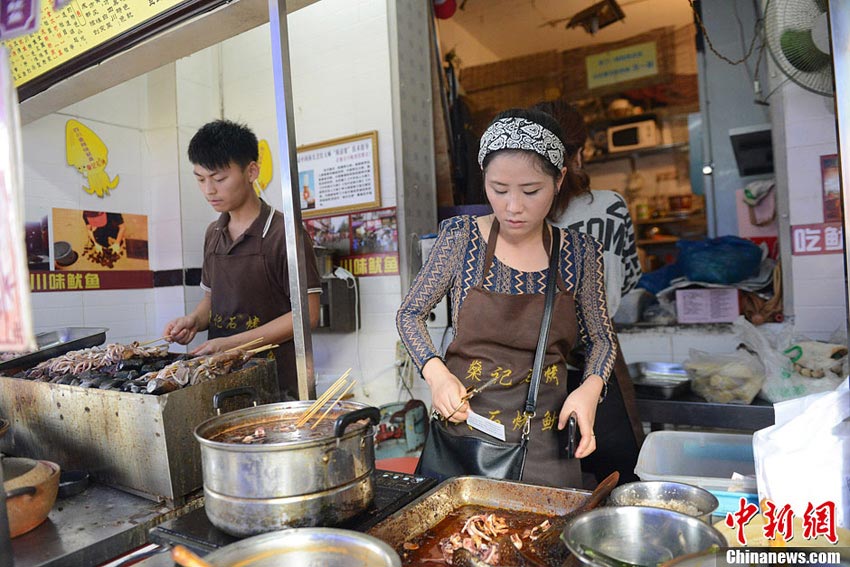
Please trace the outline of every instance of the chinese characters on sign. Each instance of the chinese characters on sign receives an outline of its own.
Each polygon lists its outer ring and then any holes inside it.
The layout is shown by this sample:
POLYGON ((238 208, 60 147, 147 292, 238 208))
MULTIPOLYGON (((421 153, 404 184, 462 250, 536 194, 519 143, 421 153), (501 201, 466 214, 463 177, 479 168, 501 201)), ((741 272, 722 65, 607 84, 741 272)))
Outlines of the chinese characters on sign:
POLYGON ((297 158, 302 215, 306 218, 333 213, 357 211, 376 207, 380 205, 380 185, 378 172, 377 133, 373 131, 362 135, 352 136, 297 148, 297 158))
MULTIPOLYGON (((42 0, 40 14, 41 22, 36 32, 3 42, 9 50, 12 70, 15 86, 19 86, 47 72, 97 46, 131 29, 179 4, 185 0, 77 0, 58 12, 51 1, 42 0)), ((4 0, 0 5, 5 6, 30 5, 37 21, 39 13, 36 0, 4 0)), ((8 39, 0 30, 0 40, 8 39)), ((7 20, 13 16, 3 14, 7 20)))
POLYGON ((588 89, 591 89, 641 78, 658 74, 656 42, 646 42, 627 47, 595 54, 587 56, 585 60, 587 75, 588 89))
POLYGON ((57 271, 37 272, 30 272, 30 291, 35 292, 78 291, 110 290, 121 289, 141 289, 154 287, 153 282, 153 272, 141 270, 139 271, 98 272, 61 272, 57 271))
POLYGON ((791 226, 792 238, 792 255, 798 255, 841 254, 844 250, 843 241, 843 226, 839 223, 824 223, 822 224, 801 225, 791 226))
MULTIPOLYGON (((802 537, 808 541, 823 536, 829 543, 834 544, 838 542, 835 513, 837 508, 833 501, 828 501, 816 506, 809 501, 802 518, 802 537)), ((789 504, 779 507, 769 500, 765 500, 763 506, 763 535, 770 540, 774 540, 780 535, 785 542, 791 541, 794 537, 794 513, 789 504)), ((739 544, 746 545, 745 526, 758 515, 759 507, 742 497, 739 502, 738 510, 727 514, 725 520, 725 526, 736 529, 736 538, 739 544)))
POLYGON ((372 276, 395 275, 399 274, 398 257, 398 233, 395 207, 331 217, 320 217, 304 220, 304 226, 316 246, 320 246, 332 251, 337 258, 338 264, 356 276, 372 276))

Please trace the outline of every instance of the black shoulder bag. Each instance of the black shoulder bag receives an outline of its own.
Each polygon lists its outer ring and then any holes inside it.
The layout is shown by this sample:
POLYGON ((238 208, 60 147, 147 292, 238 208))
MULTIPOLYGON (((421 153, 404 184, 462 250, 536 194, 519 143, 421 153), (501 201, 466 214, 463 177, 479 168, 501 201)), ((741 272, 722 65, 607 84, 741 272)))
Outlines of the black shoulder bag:
POLYGON ((560 230, 554 228, 546 286, 545 306, 533 366, 532 377, 524 409, 525 422, 520 443, 508 443, 466 435, 452 435, 447 430, 447 426, 436 411, 432 413, 429 431, 415 473, 420 476, 432 477, 441 481, 456 476, 473 475, 512 480, 522 480, 529 436, 531 419, 534 415, 547 345, 557 284, 556 279, 560 246, 560 230))

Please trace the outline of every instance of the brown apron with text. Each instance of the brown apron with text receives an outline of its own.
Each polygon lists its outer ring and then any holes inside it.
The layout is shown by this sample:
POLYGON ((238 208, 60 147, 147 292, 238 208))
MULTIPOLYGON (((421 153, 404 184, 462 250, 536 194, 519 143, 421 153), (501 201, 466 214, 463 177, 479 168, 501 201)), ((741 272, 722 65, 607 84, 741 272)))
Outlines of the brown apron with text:
MULTIPOLYGON (((470 400, 471 409, 481 416, 501 423, 505 428, 506 442, 519 443, 523 427, 523 410, 529 387, 532 367, 545 305, 545 294, 499 294, 483 289, 482 284, 492 265, 499 226, 494 220, 488 240, 481 282, 469 291, 458 313, 457 332, 445 355, 446 366, 466 387, 479 385, 498 375, 499 381, 470 400)), ((566 357, 577 338, 577 324, 575 303, 571 294, 566 291, 559 271, 557 278, 558 286, 535 414, 531 422, 527 457, 522 481, 558 487, 582 487, 579 460, 566 458, 565 443, 560 441, 557 426, 561 408, 567 396, 567 376, 566 357)), ((491 438, 464 423, 450 425, 449 432, 455 435, 472 435, 484 438, 491 438)), ((549 233, 544 225, 544 242, 547 252, 551 245, 549 233)))
MULTIPOLYGON (((234 241, 242 247, 238 255, 212 254, 211 307, 208 335, 210 339, 235 335, 257 327, 291 311, 291 304, 288 296, 277 286, 273 285, 263 254, 263 244, 266 239, 251 236, 247 242, 241 242, 245 235, 234 241)), ((272 351, 276 360, 278 383, 282 400, 297 396, 297 376, 294 370, 295 364, 294 342, 288 341, 272 351)), ((213 249, 217 249, 223 236, 224 228, 218 232, 213 249)))

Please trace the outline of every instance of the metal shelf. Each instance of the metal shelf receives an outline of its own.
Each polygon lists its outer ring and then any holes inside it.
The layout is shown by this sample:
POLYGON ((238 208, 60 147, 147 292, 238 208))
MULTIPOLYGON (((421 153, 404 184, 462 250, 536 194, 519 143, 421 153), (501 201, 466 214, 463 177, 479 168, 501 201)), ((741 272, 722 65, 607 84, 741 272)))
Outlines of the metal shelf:
POLYGON ((673 243, 678 242, 681 238, 677 236, 663 236, 663 237, 644 239, 637 240, 637 245, 640 246, 656 245, 669 244, 673 243))
POLYGON ((634 150, 606 154, 602 156, 586 160, 584 164, 588 165, 626 159, 634 159, 638 157, 664 153, 677 150, 686 151, 689 149, 689 143, 685 142, 659 145, 651 147, 634 150))

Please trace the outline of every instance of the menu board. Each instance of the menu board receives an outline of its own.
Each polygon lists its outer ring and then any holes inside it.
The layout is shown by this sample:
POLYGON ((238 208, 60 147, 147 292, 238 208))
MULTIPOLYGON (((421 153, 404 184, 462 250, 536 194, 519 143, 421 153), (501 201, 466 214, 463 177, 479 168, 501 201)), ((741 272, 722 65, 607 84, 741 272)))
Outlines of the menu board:
POLYGON ((52 1, 42 1, 39 30, 34 33, 2 42, 8 47, 14 83, 17 87, 67 62, 73 58, 137 26, 186 0, 72 0, 62 9, 56 12, 52 1))

